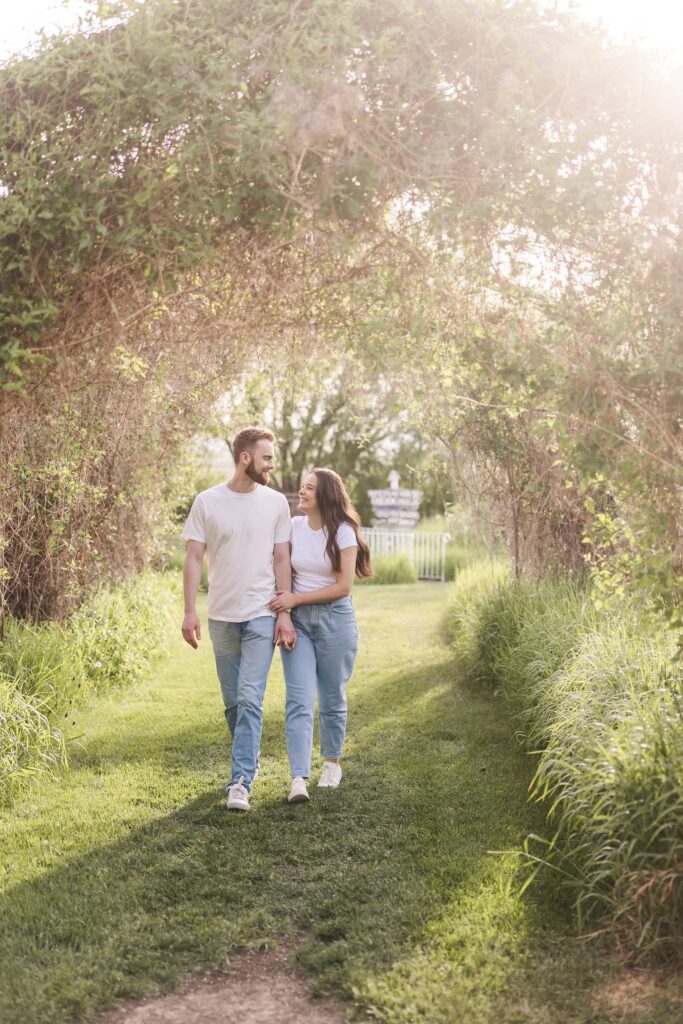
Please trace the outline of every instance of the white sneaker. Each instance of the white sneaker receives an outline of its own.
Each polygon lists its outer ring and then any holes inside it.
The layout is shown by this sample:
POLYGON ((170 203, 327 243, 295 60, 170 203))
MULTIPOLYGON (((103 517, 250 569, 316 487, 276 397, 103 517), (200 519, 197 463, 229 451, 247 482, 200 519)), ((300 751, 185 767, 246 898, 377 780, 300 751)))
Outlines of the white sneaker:
POLYGON ((320 779, 318 783, 318 788, 337 788, 342 778, 342 770, 340 765, 336 762, 328 761, 324 761, 323 767, 320 779))
POLYGON ((288 797, 288 802, 293 803, 298 803, 307 802, 309 799, 309 795, 307 785, 307 780, 302 777, 297 776, 292 778, 291 787, 288 797))
POLYGON ((239 781, 229 787, 227 803, 227 809, 237 811, 246 812, 250 810, 249 796, 249 792, 243 784, 244 778, 242 775, 239 781))

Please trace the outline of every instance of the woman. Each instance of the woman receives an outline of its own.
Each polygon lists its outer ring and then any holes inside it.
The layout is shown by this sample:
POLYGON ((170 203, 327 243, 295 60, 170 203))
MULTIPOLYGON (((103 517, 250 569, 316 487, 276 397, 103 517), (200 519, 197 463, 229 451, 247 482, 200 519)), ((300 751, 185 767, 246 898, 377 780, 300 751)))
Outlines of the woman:
POLYGON ((369 547, 360 535, 360 521, 340 477, 333 470, 316 468, 305 477, 299 492, 299 508, 305 515, 293 517, 291 539, 293 592, 279 592, 269 605, 273 611, 290 610, 297 636, 296 645, 292 650, 281 649, 286 685, 286 742, 292 777, 289 803, 305 802, 309 799, 307 786, 312 754, 314 708, 316 692, 318 696, 321 752, 323 767, 318 786, 337 787, 342 777, 340 761, 346 726, 346 684, 352 673, 358 646, 358 631, 350 594, 355 576, 368 577, 372 575, 369 547))

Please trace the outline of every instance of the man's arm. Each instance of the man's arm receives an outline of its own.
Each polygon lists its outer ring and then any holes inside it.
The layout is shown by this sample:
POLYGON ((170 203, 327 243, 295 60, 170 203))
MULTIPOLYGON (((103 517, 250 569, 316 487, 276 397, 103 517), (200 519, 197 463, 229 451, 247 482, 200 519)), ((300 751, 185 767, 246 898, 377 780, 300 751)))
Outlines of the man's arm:
POLYGON ((203 560, 206 544, 191 539, 186 546, 186 553, 183 572, 183 583, 185 611, 182 627, 182 635, 186 642, 196 649, 201 636, 201 626, 196 610, 196 598, 201 577, 203 560))
MULTIPOLYGON (((282 589, 291 590, 292 579, 289 541, 274 544, 273 555, 273 565, 276 582, 276 588, 279 592, 282 589)), ((274 642, 278 645, 282 642, 286 649, 291 650, 296 644, 296 634, 288 611, 279 612, 276 622, 274 642)))
POLYGON ((273 564, 277 590, 291 590, 292 582, 292 577, 290 553, 290 544, 288 540, 287 542, 275 544, 273 551, 273 564))

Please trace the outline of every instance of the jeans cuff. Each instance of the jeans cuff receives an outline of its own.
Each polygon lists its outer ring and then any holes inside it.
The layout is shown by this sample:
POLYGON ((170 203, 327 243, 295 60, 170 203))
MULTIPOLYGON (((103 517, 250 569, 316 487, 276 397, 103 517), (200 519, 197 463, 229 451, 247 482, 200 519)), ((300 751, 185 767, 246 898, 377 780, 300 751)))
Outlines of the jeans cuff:
MULTIPOLYGON (((239 783, 239 777, 232 782, 225 785, 225 791, 228 792, 231 786, 235 785, 239 783)), ((247 782, 245 779, 242 783, 247 792, 250 792, 252 782, 247 782)))

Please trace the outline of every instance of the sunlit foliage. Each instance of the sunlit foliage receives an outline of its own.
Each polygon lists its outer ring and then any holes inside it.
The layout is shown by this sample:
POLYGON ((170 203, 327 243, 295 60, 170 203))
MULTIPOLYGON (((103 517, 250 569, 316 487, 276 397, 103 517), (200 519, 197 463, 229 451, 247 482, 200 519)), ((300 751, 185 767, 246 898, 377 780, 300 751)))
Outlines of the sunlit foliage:
POLYGON ((572 15, 539 12, 533 3, 371 0, 237 3, 233 0, 124 0, 102 9, 78 36, 49 40, 33 57, 12 59, 0 72, 0 159, 4 422, 5 606, 22 614, 49 616, 79 597, 94 562, 104 574, 144 564, 163 490, 159 486, 225 383, 253 364, 253 354, 277 361, 286 342, 310 353, 351 347, 382 374, 397 373, 420 430, 444 440, 466 485, 492 496, 519 567, 589 568, 605 598, 635 584, 676 622, 680 563, 680 313, 681 129, 676 87, 634 52, 622 52, 572 15), (79 461, 62 443, 64 417, 87 422, 92 407, 107 409, 79 461), (17 505, 15 495, 28 459, 34 482, 17 505), (56 510, 63 525, 58 536, 43 524, 56 510), (138 554, 117 562, 133 534, 138 554), (124 541, 107 547, 111 523, 124 541))

